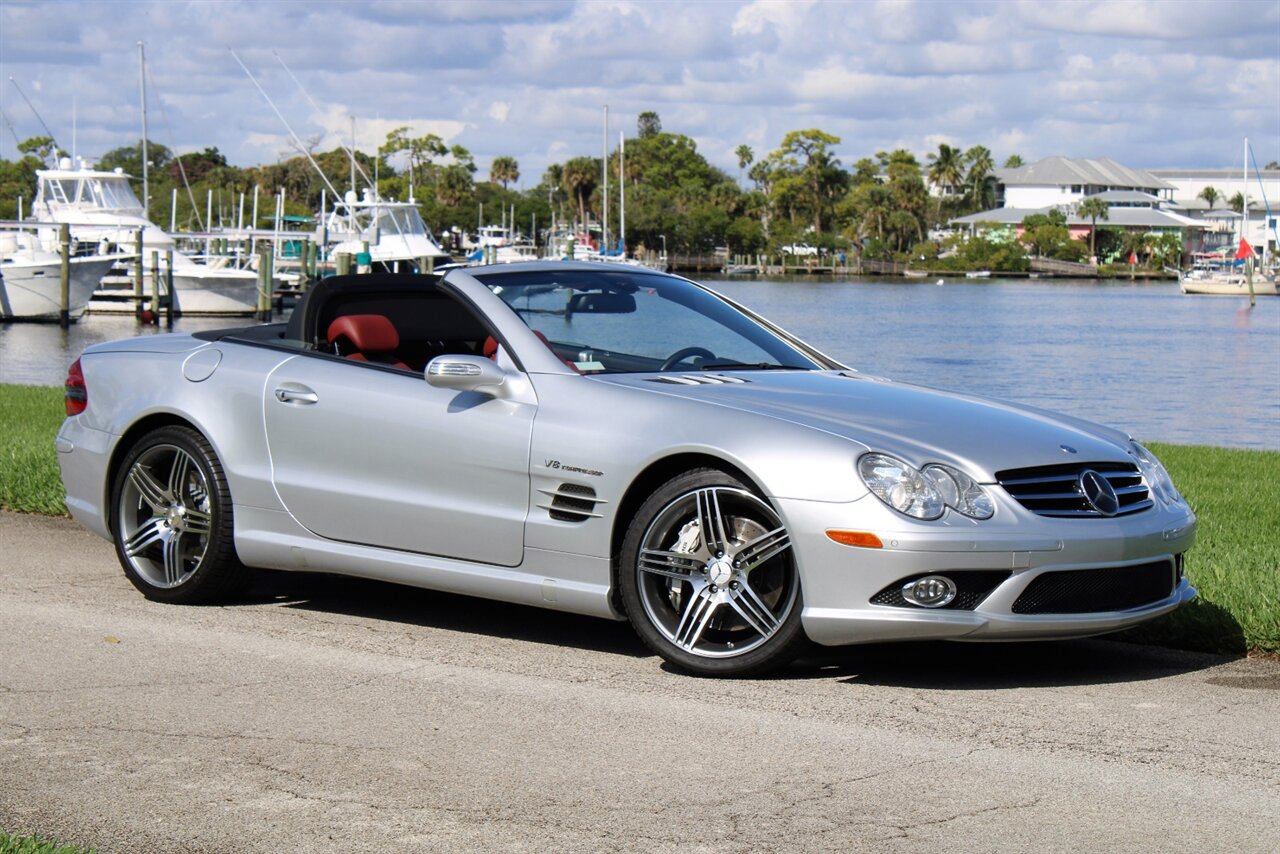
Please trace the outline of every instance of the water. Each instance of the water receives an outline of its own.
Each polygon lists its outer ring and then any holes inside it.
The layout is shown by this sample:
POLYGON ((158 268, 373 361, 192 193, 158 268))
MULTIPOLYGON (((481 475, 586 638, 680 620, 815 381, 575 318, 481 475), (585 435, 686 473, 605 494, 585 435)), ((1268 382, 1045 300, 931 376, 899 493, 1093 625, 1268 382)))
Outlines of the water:
MULTIPOLYGON (((1262 297, 1252 310, 1243 298, 1182 296, 1175 285, 1055 281, 950 282, 944 286, 899 280, 872 282, 716 280, 707 284, 767 317, 842 362, 868 373, 997 397, 1058 410, 1126 429, 1143 440, 1280 450, 1280 298, 1262 297)), ((90 316, 65 333, 54 326, 0 323, 0 382, 55 385, 63 382, 67 365, 90 343, 165 330, 139 327, 130 317, 90 316)), ((178 319, 174 330, 191 331, 237 325, 236 319, 178 319)))

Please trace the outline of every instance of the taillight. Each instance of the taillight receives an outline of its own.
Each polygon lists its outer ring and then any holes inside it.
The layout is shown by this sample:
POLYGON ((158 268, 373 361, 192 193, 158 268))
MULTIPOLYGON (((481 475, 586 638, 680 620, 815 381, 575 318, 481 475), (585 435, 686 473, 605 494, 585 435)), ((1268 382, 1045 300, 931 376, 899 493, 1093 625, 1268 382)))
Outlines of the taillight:
POLYGON ((87 407, 88 394, 80 359, 76 359, 70 366, 65 384, 65 408, 67 416, 74 416, 84 412, 87 407))

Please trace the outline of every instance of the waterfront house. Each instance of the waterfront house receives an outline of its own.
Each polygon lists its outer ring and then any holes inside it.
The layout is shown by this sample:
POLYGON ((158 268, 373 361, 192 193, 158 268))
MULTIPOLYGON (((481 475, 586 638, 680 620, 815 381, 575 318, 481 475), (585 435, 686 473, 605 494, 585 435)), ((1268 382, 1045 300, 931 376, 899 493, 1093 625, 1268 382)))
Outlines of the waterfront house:
POLYGON ((1085 198, 1096 197, 1108 203, 1109 217, 1098 224, 1147 233, 1177 232, 1185 247, 1197 241, 1191 233, 1206 229, 1206 223, 1189 216, 1180 204, 1174 201, 1176 186, 1147 171, 1132 169, 1107 158, 1076 159, 1054 156, 1016 168, 995 170, 997 199, 1000 207, 951 220, 951 225, 972 234, 982 231, 994 237, 1008 239, 1021 236, 1023 219, 1034 214, 1046 214, 1055 209, 1065 214, 1070 237, 1087 242, 1092 225, 1091 219, 1078 215, 1078 206, 1085 198))
POLYGON ((1255 249, 1274 255, 1277 250, 1277 221, 1280 216, 1280 169, 1249 169, 1247 177, 1241 168, 1223 169, 1153 169, 1149 172, 1173 187, 1172 197, 1187 215, 1206 224, 1203 246, 1188 246, 1188 251, 1213 251, 1227 245, 1238 245, 1243 216, 1229 208, 1229 200, 1237 194, 1243 195, 1249 202, 1248 224, 1243 235, 1255 249), (1199 195, 1208 187, 1214 188, 1217 198, 1212 206, 1199 195))

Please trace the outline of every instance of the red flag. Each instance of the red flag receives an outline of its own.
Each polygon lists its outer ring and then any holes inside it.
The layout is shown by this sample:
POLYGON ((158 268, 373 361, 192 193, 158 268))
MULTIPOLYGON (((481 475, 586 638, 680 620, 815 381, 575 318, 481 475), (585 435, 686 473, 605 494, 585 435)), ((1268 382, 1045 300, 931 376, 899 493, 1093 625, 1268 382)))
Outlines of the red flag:
POLYGON ((1137 258, 1136 253, 1131 250, 1131 254, 1130 254, 1128 262, 1132 265, 1137 263, 1137 258))
POLYGON ((1236 260, 1240 260, 1254 257, 1254 253, 1249 243, 1242 236, 1239 247, 1234 257, 1236 260))

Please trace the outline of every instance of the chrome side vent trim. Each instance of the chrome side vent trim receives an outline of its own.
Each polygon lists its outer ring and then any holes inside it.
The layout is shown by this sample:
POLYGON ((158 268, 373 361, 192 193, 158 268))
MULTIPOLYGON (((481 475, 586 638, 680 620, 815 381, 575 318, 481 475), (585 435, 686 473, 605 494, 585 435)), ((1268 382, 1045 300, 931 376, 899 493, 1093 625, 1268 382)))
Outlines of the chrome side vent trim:
POLYGON ((568 522, 582 522, 592 518, 601 518, 601 514, 595 512, 596 506, 607 502, 596 498, 595 490, 591 487, 572 483, 563 483, 554 489, 538 488, 539 492, 552 498, 549 502, 539 503, 538 507, 547 510, 552 520, 568 522))
POLYGON ((712 385, 735 384, 749 384, 750 380, 735 376, 720 374, 702 374, 698 375, 675 375, 659 377, 649 380, 652 382, 681 385, 712 385))

